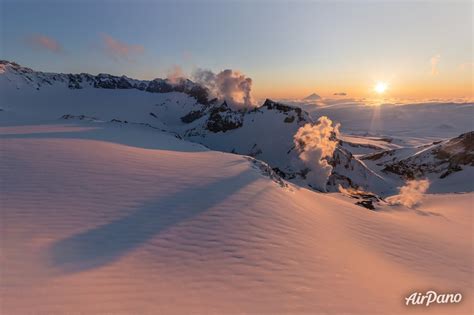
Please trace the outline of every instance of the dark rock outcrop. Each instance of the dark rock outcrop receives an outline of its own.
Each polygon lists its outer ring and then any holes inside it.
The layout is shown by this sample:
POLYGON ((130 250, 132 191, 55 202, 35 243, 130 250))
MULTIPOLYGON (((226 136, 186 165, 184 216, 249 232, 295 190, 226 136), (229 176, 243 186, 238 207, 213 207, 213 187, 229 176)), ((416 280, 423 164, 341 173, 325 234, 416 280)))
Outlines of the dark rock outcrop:
POLYGON ((229 108, 225 100, 222 105, 211 108, 209 112, 209 116, 208 120, 206 124, 206 129, 210 131, 215 133, 220 132, 224 132, 241 127, 243 124, 243 112, 235 111, 229 108))
POLYGON ((266 99, 263 105, 258 108, 260 110, 264 109, 271 110, 276 110, 282 113, 285 113, 289 115, 286 119, 285 117, 285 122, 288 123, 293 122, 295 118, 295 116, 298 117, 298 122, 304 121, 303 113, 305 113, 301 108, 293 106, 287 105, 272 101, 273 100, 267 99, 266 99))
POLYGON ((192 111, 185 115, 180 118, 182 122, 186 123, 190 123, 204 116, 205 115, 205 111, 201 110, 194 110, 196 111, 192 111))

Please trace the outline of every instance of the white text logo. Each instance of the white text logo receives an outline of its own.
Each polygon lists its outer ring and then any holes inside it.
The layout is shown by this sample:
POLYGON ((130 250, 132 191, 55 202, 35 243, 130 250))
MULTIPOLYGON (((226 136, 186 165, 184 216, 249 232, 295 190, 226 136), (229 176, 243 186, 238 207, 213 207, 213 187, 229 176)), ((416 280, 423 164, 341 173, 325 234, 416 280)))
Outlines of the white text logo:
POLYGON ((428 306, 433 303, 438 304, 459 303, 462 299, 462 293, 447 293, 439 294, 434 291, 427 291, 425 294, 417 292, 412 293, 410 296, 405 298, 406 302, 406 305, 423 305, 428 306))

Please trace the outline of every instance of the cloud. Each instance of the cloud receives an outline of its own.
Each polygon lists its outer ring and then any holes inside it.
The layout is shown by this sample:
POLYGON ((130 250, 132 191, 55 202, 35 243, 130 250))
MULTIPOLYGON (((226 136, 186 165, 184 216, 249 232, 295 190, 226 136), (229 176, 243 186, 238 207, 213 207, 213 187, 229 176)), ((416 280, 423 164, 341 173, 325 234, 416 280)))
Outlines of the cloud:
POLYGON ((249 107, 254 106, 251 95, 252 79, 237 71, 230 69, 224 70, 216 74, 210 70, 198 69, 193 74, 193 79, 198 83, 210 90, 211 96, 226 101, 231 105, 235 107, 249 107))
POLYGON ((322 116, 318 120, 316 124, 307 124, 300 128, 294 136, 294 144, 299 156, 300 161, 295 162, 297 167, 301 166, 299 162, 302 162, 305 167, 309 169, 309 173, 305 176, 311 186, 322 191, 326 191, 326 184, 331 173, 332 167, 325 158, 332 157, 338 143, 336 137, 339 133, 339 123, 333 126, 333 122, 327 116, 322 116))
POLYGON ((387 201, 392 205, 403 205, 410 208, 415 207, 420 204, 423 196, 429 188, 430 184, 429 180, 425 179, 421 180, 417 180, 407 181, 405 185, 399 189, 399 194, 391 197, 387 198, 387 201))
POLYGON ((58 54, 63 52, 63 49, 61 45, 54 39, 45 35, 40 34, 36 34, 31 36, 27 39, 27 40, 29 44, 33 47, 37 49, 44 50, 54 53, 58 54))
POLYGON ((437 75, 439 73, 438 69, 438 65, 440 61, 440 54, 437 54, 432 57, 431 57, 430 61, 431 65, 431 75, 437 75))
MULTIPOLYGON (((355 98, 340 96, 342 97, 324 98, 315 101, 300 99, 290 99, 286 98, 273 99, 276 101, 285 104, 299 107, 310 113, 316 112, 324 107, 331 106, 335 106, 354 107, 358 106, 372 108, 373 105, 380 105, 380 101, 376 99, 364 98, 355 98)), ((438 103, 446 104, 449 103, 473 103, 473 97, 458 97, 456 98, 428 98, 424 99, 396 98, 385 99, 383 103, 384 107, 388 108, 388 106, 409 105, 420 105, 438 103)))
POLYGON ((332 95, 336 96, 347 96, 347 93, 343 92, 337 92, 332 95))
POLYGON ((105 52, 115 60, 126 60, 131 61, 133 56, 140 54, 144 52, 144 47, 141 45, 133 45, 122 42, 114 38, 107 34, 103 34, 101 35, 104 47, 105 52))
POLYGON ((309 99, 276 99, 278 102, 294 106, 297 106, 309 112, 313 111, 315 108, 323 106, 334 105, 351 105, 349 104, 358 105, 364 105, 364 100, 360 99, 344 97, 336 97, 332 98, 324 98, 313 100, 309 99))

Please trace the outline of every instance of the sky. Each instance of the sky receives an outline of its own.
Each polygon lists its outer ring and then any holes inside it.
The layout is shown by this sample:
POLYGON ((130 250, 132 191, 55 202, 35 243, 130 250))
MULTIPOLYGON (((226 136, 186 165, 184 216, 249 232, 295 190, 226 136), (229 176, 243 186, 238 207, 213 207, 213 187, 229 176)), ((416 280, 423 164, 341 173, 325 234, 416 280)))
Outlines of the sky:
POLYGON ((387 83, 386 97, 420 99, 473 97, 473 5, 471 1, 256 1, 202 1, 198 0, 178 1, 98 1, 75 0, 50 1, 0 0, 1 31, 0 57, 40 71, 74 73, 87 72, 92 74, 107 73, 142 79, 151 79, 181 72, 189 76, 198 69, 209 69, 216 72, 226 69, 239 71, 252 79, 252 93, 255 98, 302 98, 314 92, 327 98, 336 93, 345 93, 351 97, 371 97, 378 82, 387 83))

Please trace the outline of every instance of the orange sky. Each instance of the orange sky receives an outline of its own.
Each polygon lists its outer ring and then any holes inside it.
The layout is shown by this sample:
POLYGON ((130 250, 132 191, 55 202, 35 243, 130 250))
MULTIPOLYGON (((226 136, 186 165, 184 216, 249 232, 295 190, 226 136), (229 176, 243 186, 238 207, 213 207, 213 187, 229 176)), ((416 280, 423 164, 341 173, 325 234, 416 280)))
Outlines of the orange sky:
POLYGON ((324 97, 332 97, 334 93, 341 92, 347 93, 347 97, 362 98, 374 96, 375 93, 373 89, 377 82, 386 82, 388 85, 388 90, 382 95, 388 98, 430 99, 437 98, 444 98, 448 99, 459 98, 474 99, 474 77, 472 63, 471 65, 449 71, 441 72, 433 74, 429 71, 419 74, 411 74, 409 73, 389 76, 383 75, 372 75, 362 74, 358 79, 356 75, 351 75, 345 78, 341 77, 332 78, 327 80, 316 78, 297 77, 288 79, 284 76, 273 75, 273 80, 264 77, 261 82, 258 77, 254 78, 253 95, 256 99, 265 98, 302 98, 310 94, 315 93, 324 97))

